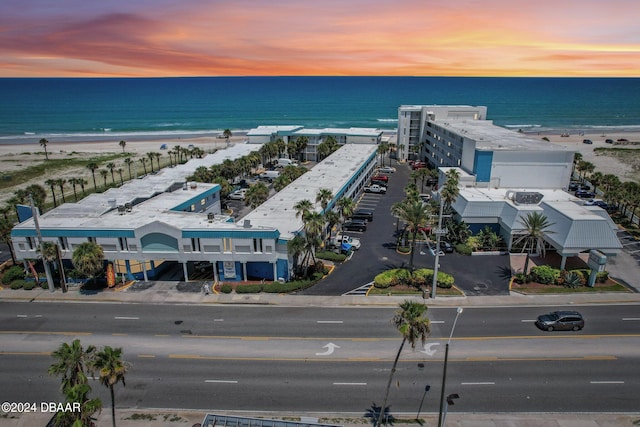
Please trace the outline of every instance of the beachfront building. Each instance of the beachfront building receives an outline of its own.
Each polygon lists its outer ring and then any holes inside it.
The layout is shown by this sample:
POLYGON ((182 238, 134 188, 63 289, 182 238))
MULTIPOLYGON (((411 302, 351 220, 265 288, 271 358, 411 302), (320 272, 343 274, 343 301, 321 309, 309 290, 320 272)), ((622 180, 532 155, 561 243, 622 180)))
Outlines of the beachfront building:
POLYGON ((301 155, 303 161, 318 161, 317 146, 332 136, 339 146, 350 144, 380 144, 383 140, 383 130, 372 128, 321 128, 317 129, 291 125, 289 126, 262 126, 252 129, 247 132, 247 139, 249 143, 257 143, 262 144, 282 139, 286 144, 300 137, 305 137, 307 141, 307 145, 301 155))
POLYGON ((91 240, 102 247, 107 260, 114 265, 118 278, 151 280, 166 271, 177 271, 176 278, 188 280, 196 270, 212 272, 214 280, 229 281, 258 280, 286 280, 290 279, 293 262, 288 253, 287 242, 303 229, 301 219, 296 217, 293 207, 299 200, 308 199, 314 203, 319 188, 328 188, 335 195, 329 204, 329 210, 340 196, 356 196, 374 172, 377 146, 373 145, 348 145, 340 149, 244 218, 237 221, 222 212, 219 185, 186 181, 198 167, 207 167, 247 155, 261 146, 254 144, 239 144, 173 168, 167 168, 100 194, 96 193, 76 203, 66 203, 39 216, 20 223, 11 232, 17 260, 38 259, 39 239, 57 244, 63 260, 70 260, 77 245, 91 240))
POLYGON ((446 171, 454 167, 459 175, 459 196, 452 206, 458 219, 468 224, 474 233, 488 227, 503 237, 510 250, 514 241, 525 232, 523 220, 532 212, 538 212, 546 216, 551 224, 545 236, 545 242, 562 256, 561 268, 568 258, 595 248, 608 255, 616 255, 622 247, 615 233, 615 225, 604 210, 595 206, 589 206, 566 191, 570 182, 575 152, 562 146, 494 125, 491 120, 486 120, 487 107, 459 106, 410 105, 398 107, 398 145, 406 144, 408 151, 431 167, 439 168, 439 184, 444 185, 446 171))

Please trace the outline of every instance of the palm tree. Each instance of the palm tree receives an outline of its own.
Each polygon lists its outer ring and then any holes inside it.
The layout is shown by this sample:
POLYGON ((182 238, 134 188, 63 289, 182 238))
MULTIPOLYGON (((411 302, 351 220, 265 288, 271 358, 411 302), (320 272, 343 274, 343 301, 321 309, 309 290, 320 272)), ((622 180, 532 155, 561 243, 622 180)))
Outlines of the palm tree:
POLYGON ((44 183, 50 187, 53 199, 54 208, 57 207, 57 202, 55 192, 55 187, 57 183, 55 179, 47 179, 44 183))
POLYGON ((129 179, 131 179, 133 178, 131 170, 131 167, 134 162, 130 157, 128 157, 124 159, 124 163, 126 164, 128 169, 129 179))
POLYGON ((103 179, 105 189, 107 186, 107 178, 109 173, 108 170, 104 169, 100 169, 99 172, 103 179))
POLYGON ((64 186, 67 182, 67 180, 65 179, 57 179, 56 182, 56 184, 60 190, 61 195, 62 197, 63 203, 66 203, 66 199, 64 193, 64 186))
POLYGON ((386 143, 380 143, 378 146, 377 152, 380 156, 380 163, 383 167, 384 165, 384 156, 388 151, 389 153, 389 145, 386 143))
POLYGON ((139 162, 143 165, 144 171, 145 176, 147 173, 146 167, 146 163, 148 159, 144 157, 143 157, 139 159, 139 162))
POLYGON ((225 129, 223 132, 223 137, 224 137, 226 141, 226 145, 228 148, 229 144, 229 140, 232 135, 232 133, 230 129, 225 129))
POLYGON ((409 270, 413 272, 413 264, 415 249, 415 243, 417 238, 417 234, 416 230, 427 223, 429 215, 425 206, 421 200, 409 199, 404 200, 404 201, 394 204, 391 209, 393 215, 404 221, 412 232, 410 257, 409 264, 409 270))
POLYGON ((72 255, 72 262, 76 270, 88 277, 92 278, 103 269, 104 259, 104 255, 102 247, 93 242, 84 242, 74 247, 75 248, 72 255))
POLYGON ((544 257, 545 253, 545 244, 544 235, 554 233, 548 229, 555 224, 548 222, 547 218, 544 214, 537 212, 532 212, 526 215, 528 216, 521 220, 526 233, 514 241, 514 245, 524 242, 522 252, 526 251, 527 247, 529 247, 529 251, 527 251, 524 269, 524 275, 528 274, 528 269, 530 254, 534 249, 544 257))
POLYGON ((115 181, 114 172, 116 168, 116 167, 115 163, 111 162, 110 162, 105 165, 105 166, 109 171, 112 177, 112 182, 115 186, 115 181))
POLYGON ((247 191, 245 199, 245 203, 249 205, 253 209, 254 209, 263 203, 268 199, 269 194, 269 190, 267 186, 261 182, 257 184, 253 185, 247 191))
POLYGON ((323 212, 327 209, 329 203, 333 198, 333 193, 328 189, 324 188, 320 188, 317 193, 315 201, 320 203, 322 208, 323 212))
POLYGON ((125 153, 126 141, 122 140, 119 143, 119 145, 122 149, 123 153, 125 153))
POLYGON ((444 203, 447 208, 451 206, 455 201, 459 194, 459 189, 458 187, 459 183, 460 173, 456 170, 452 168, 446 172, 446 181, 441 191, 440 197, 443 199, 444 203))
POLYGON ((154 172, 153 161, 153 160, 155 157, 155 153, 151 152, 149 152, 146 154, 150 162, 151 172, 152 173, 154 172))
POLYGON ((393 325, 397 328, 403 338, 395 358, 393 366, 390 373, 383 403, 381 409, 374 427, 380 427, 387 407, 387 403, 390 389, 399 358, 406 342, 408 341, 414 351, 418 340, 424 345, 426 339, 430 333, 430 323, 426 315, 428 309, 426 305, 408 300, 406 300, 400 304, 400 308, 395 314, 392 320, 393 325))
POLYGON ((82 178, 78 178, 77 181, 77 182, 81 187, 81 189, 84 197, 85 191, 85 185, 89 183, 84 179, 82 178))
POLYGON ((74 196, 74 200, 77 202, 78 200, 76 188, 77 184, 79 184, 78 179, 79 178, 70 178, 68 181, 72 186, 74 196))
POLYGON ((576 169, 580 172, 581 181, 584 183, 588 174, 592 173, 595 169, 595 165, 593 163, 586 161, 580 161, 578 164, 576 169))
POLYGON ((41 185, 37 184, 31 184, 24 189, 25 193, 31 195, 33 199, 35 205, 42 213, 44 210, 44 205, 46 197, 46 191, 41 185))
POLYGON ((61 388, 63 391, 71 387, 88 383, 87 373, 89 364, 96 350, 94 346, 90 346, 85 349, 81 345, 80 340, 76 339, 70 345, 66 343, 62 343, 59 348, 51 354, 55 361, 48 369, 49 375, 62 376, 62 383, 61 388))
POLYGON ((353 199, 349 197, 341 197, 337 202, 337 206, 341 215, 341 222, 343 223, 346 218, 350 217, 353 213, 356 205, 353 199))
POLYGON ((47 242, 45 241, 39 246, 38 251, 40 254, 45 272, 49 289, 53 290, 55 286, 52 275, 50 263, 58 259, 58 248, 56 244, 52 242, 47 242))
MULTIPOLYGON (((10 255, 14 265, 16 264, 16 262, 11 235, 11 233, 14 227, 14 223, 6 215, 0 218, 0 240, 4 243, 9 247, 10 255)), ((11 207, 7 209, 11 212, 11 207)))
POLYGON ((301 217, 304 222, 306 215, 307 217, 313 207, 313 205, 310 200, 306 199, 304 199, 297 202, 294 206, 295 211, 296 209, 296 218, 301 217))
POLYGON ((115 408, 115 395, 114 388, 117 383, 122 382, 123 386, 126 386, 125 379, 125 375, 129 369, 129 365, 121 359, 122 349, 118 348, 114 349, 109 346, 105 346, 103 350, 96 353, 90 367, 98 373, 100 382, 109 389, 110 393, 111 401, 112 423, 113 427, 116 427, 115 408))
POLYGON ((118 168, 116 171, 119 175, 121 183, 121 187, 124 183, 123 178, 123 172, 124 172, 123 168, 118 168))
POLYGON ((48 140, 44 138, 41 138, 39 142, 40 146, 41 146, 44 148, 45 152, 45 159, 48 160, 48 154, 47 150, 48 140))
MULTIPOLYGON (((96 183, 95 172, 99 167, 97 163, 95 162, 91 162, 86 165, 86 166, 91 172, 92 174, 94 186, 94 190, 97 191, 97 187, 96 183)), ((83 191, 84 193, 84 188, 83 191)))

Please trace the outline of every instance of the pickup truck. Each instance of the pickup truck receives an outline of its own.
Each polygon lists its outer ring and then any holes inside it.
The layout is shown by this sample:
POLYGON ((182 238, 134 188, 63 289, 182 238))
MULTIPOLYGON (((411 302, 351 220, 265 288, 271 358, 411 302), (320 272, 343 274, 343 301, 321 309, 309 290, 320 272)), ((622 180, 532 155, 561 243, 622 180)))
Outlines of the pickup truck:
POLYGON ((343 246, 348 249, 358 250, 361 246, 360 240, 356 238, 338 233, 337 235, 332 238, 330 242, 333 247, 339 248, 343 246))
POLYGON ((370 193, 374 193, 385 194, 386 192, 386 187, 382 186, 378 184, 373 184, 369 186, 364 188, 364 192, 370 193))

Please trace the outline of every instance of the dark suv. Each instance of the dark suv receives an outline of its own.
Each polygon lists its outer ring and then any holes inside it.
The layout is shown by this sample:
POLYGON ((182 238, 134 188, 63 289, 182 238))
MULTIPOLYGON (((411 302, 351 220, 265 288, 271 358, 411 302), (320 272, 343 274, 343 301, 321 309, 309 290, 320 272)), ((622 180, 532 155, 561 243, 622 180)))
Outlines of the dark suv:
POLYGON ((541 329, 546 331, 561 330, 569 330, 576 331, 581 330, 584 326, 584 320, 581 314, 576 311, 556 311, 540 316, 539 315, 536 321, 536 326, 541 329))
POLYGON ((370 209, 357 209, 353 214, 350 219, 355 219, 364 220, 368 222, 372 222, 373 221, 373 217, 374 211, 370 209))
POLYGON ((346 221, 342 226, 343 230, 348 231, 357 231, 362 232, 366 231, 367 227, 367 223, 365 220, 351 219, 353 220, 346 221))

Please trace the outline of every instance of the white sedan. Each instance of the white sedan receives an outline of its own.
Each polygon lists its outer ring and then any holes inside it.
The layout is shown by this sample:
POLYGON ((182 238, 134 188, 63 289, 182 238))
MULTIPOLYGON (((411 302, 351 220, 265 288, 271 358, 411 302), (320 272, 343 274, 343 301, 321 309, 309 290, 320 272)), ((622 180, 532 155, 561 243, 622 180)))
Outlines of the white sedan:
POLYGON ((239 189, 241 190, 237 190, 229 194, 228 198, 232 200, 244 200, 246 195, 246 189, 239 189))
POLYGON ((378 172, 383 173, 392 173, 396 172, 396 168, 388 166, 383 166, 378 169, 378 172))

